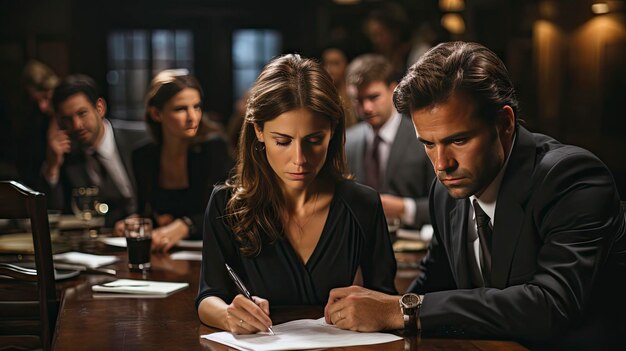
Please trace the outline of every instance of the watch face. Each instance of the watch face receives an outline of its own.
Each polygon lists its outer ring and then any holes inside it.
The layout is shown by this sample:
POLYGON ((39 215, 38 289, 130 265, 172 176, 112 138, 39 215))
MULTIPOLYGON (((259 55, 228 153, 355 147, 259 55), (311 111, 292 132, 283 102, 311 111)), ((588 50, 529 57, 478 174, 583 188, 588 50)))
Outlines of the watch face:
POLYGON ((401 301, 403 307, 408 308, 413 308, 418 306, 420 302, 420 297, 416 294, 410 293, 402 296, 401 301))

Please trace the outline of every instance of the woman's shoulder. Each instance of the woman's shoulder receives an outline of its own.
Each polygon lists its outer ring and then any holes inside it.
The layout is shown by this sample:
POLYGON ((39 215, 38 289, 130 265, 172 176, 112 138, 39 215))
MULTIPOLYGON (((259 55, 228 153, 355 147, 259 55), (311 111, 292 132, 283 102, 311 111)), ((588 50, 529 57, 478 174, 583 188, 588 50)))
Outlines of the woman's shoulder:
POLYGON ((158 158, 159 154, 159 146, 155 142, 151 141, 147 141, 138 145, 133 149, 131 157, 132 162, 135 167, 142 167, 150 164, 154 164, 158 158))
POLYGON ((224 137, 216 133, 212 133, 196 140, 192 145, 192 149, 206 151, 215 149, 216 147, 227 146, 227 142, 224 137))
POLYGON ((214 186, 212 191, 211 198, 213 198, 220 203, 224 202, 224 203, 231 197, 232 193, 232 191, 230 187, 225 184, 221 183, 223 184, 218 184, 214 186))
POLYGON ((376 205, 380 201, 378 192, 372 188, 368 186, 364 185, 352 180, 342 180, 337 184, 336 189, 336 194, 343 199, 346 203, 351 204, 357 204, 362 203, 371 206, 376 205))
POLYGON ((142 142, 134 147, 132 151, 133 155, 140 155, 153 154, 158 152, 159 146, 153 141, 150 140, 142 142))

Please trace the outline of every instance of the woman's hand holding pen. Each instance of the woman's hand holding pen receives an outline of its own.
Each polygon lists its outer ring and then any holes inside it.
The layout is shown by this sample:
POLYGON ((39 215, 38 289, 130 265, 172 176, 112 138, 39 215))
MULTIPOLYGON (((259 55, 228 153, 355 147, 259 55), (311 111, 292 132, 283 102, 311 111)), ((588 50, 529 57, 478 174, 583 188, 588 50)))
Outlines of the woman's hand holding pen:
POLYGON ((260 332, 267 332, 268 328, 272 326, 272 321, 269 316, 269 301, 255 296, 252 297, 253 301, 240 294, 238 294, 227 308, 226 319, 229 331, 234 334, 250 334, 260 332))

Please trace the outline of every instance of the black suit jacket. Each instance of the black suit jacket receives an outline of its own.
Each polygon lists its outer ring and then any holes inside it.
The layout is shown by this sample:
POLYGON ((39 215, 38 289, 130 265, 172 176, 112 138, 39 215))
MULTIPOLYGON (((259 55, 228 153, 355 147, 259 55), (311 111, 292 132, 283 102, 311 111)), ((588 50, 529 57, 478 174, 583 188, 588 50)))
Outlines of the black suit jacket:
MULTIPOLYGON (((44 191, 49 194, 48 199, 48 204, 49 208, 58 209, 62 209, 64 213, 72 213, 71 207, 72 193, 73 188, 89 186, 93 183, 87 173, 86 158, 84 151, 75 146, 69 154, 65 155, 64 162, 60 170, 59 179, 58 183, 51 187, 44 179, 42 182, 44 191)), ((109 211, 106 216, 105 226, 110 227, 118 220, 134 213, 136 204, 134 179, 132 171, 131 154, 135 144, 145 142, 148 138, 147 133, 143 130, 134 130, 118 128, 112 123, 111 123, 117 150, 125 170, 126 176, 131 185, 131 199, 126 203, 116 206, 109 203, 109 211)))
POLYGON ((156 204, 156 193, 159 189, 160 157, 161 150, 160 146, 154 143, 149 143, 134 150, 132 160, 137 186, 138 214, 156 219, 156 215, 166 213, 159 213, 159 206, 167 207, 172 211, 166 212, 175 218, 188 217, 193 223, 189 237, 193 239, 201 239, 204 213, 214 185, 224 182, 228 176, 233 166, 233 161, 229 154, 227 143, 221 137, 215 136, 203 142, 190 146, 188 152, 188 167, 189 187, 181 197, 176 198, 179 203, 169 204, 156 204))
POLYGON ((422 273, 410 288, 413 292, 426 293, 421 312, 422 326, 425 332, 445 335, 512 338, 550 349, 562 347, 566 349, 607 349, 617 344, 618 325, 624 321, 624 284, 626 260, 626 244, 624 215, 612 176, 604 164, 590 152, 574 146, 564 145, 544 135, 531 133, 519 126, 516 139, 497 199, 492 246, 492 287, 472 288, 467 266, 466 244, 467 221, 470 210, 468 199, 454 200, 438 181, 432 190, 430 204, 434 235, 427 254, 421 263, 422 273))
MULTIPOLYGON (((430 223, 428 200, 428 193, 434 177, 432 165, 425 152, 424 147, 417 139, 412 121, 407 117, 401 115, 401 122, 395 138, 391 147, 382 187, 380 192, 414 199, 417 205, 414 223, 414 228, 420 228, 423 224, 430 223)), ((361 122, 348 129, 346 136, 346 155, 349 166, 357 182, 363 182, 366 178, 365 163, 364 159, 367 146, 366 137, 369 127, 366 122, 361 122)))

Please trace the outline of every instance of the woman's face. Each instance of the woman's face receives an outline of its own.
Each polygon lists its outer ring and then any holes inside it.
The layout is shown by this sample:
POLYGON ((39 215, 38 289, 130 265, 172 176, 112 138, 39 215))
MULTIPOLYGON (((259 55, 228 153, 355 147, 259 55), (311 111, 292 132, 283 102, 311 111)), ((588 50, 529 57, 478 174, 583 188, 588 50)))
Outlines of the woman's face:
POLYGON ((309 109, 301 108, 284 113, 265 123, 262 131, 255 123, 255 129, 258 140, 265 143, 265 151, 270 165, 285 190, 304 191, 310 186, 325 163, 329 145, 332 135, 332 128, 330 119, 315 115, 309 109))
POLYGON ((329 74, 333 80, 336 86, 337 85, 345 81, 346 70, 348 64, 346 56, 340 50, 331 48, 324 51, 322 57, 322 61, 325 69, 329 74))
POLYGON ((162 109, 152 108, 152 118, 161 123, 164 138, 174 138, 187 139, 196 135, 200 122, 202 114, 201 107, 201 100, 199 92, 195 89, 189 88, 185 88, 175 95, 168 101, 164 105, 162 109))

